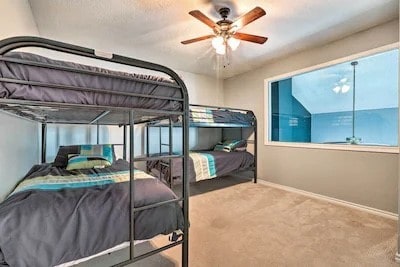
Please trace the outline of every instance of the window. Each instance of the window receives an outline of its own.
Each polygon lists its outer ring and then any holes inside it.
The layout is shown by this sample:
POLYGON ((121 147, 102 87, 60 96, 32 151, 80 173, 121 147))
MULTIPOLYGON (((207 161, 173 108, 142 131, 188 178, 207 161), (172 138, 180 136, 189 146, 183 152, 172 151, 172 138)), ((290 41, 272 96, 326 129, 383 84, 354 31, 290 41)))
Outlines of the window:
POLYGON ((278 80, 270 81, 268 85, 269 108, 268 123, 268 142, 280 142, 312 143, 323 144, 341 144, 383 146, 397 146, 398 140, 398 49, 394 49, 308 72, 278 80))

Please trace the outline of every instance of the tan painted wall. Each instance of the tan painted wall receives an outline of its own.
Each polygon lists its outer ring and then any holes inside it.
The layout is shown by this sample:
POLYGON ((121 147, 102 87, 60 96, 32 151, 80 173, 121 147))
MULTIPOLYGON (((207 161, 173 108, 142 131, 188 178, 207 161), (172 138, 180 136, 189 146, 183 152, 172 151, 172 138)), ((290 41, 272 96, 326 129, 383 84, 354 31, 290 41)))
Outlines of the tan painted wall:
POLYGON ((398 154, 392 154, 300 148, 264 146, 264 80, 269 78, 309 67, 396 42, 399 40, 399 21, 395 20, 359 33, 355 34, 343 39, 271 62, 256 70, 228 79, 224 80, 224 105, 252 109, 257 114, 259 125, 259 178, 275 183, 293 187, 304 190, 392 212, 397 212, 398 154))

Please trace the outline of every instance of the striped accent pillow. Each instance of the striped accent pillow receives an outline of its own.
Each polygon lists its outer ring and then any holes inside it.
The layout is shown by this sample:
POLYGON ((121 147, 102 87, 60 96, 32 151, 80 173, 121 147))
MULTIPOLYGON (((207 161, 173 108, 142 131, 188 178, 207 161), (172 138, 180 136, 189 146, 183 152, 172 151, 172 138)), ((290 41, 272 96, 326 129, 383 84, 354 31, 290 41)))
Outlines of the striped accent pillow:
POLYGON ((101 156, 86 156, 82 155, 72 154, 73 155, 68 155, 69 157, 68 164, 66 168, 66 170, 89 169, 94 168, 102 168, 106 167, 111 166, 111 163, 105 158, 101 156))

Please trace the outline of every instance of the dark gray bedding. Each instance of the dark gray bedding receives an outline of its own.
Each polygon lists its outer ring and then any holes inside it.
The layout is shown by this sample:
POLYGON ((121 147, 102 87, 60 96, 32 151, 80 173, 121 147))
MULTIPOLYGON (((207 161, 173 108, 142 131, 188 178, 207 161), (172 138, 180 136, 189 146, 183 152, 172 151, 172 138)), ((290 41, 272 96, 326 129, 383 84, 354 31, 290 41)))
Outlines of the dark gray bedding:
MULTIPOLYGON (((235 171, 248 168, 252 166, 254 162, 254 156, 250 153, 246 151, 225 152, 223 151, 197 151, 199 152, 208 154, 212 156, 215 162, 216 174, 218 176, 223 176, 235 171)), ((161 168, 162 177, 169 177, 169 170, 166 166, 160 165, 160 161, 148 162, 148 168, 151 169, 154 175, 157 176, 159 175, 159 171, 161 168)), ((182 175, 182 158, 172 159, 172 177, 179 179, 182 175)), ((196 182, 196 174, 192 157, 189 157, 189 174, 188 174, 190 182, 196 182)))
MULTIPOLYGON (((39 82, 53 84, 98 89, 98 91, 105 90, 143 94, 149 95, 182 98, 181 92, 179 88, 171 87, 166 85, 176 85, 173 81, 164 78, 147 75, 131 74, 113 71, 85 65, 51 59, 34 54, 18 52, 6 53, 6 57, 19 60, 27 60, 38 63, 47 63, 58 66, 70 68, 77 70, 92 71, 114 75, 113 78, 64 70, 59 70, 21 64, 13 62, 0 61, 0 78, 5 78, 39 82), (145 80, 144 82, 135 79, 145 80)), ((49 87, 27 85, 11 83, 0 82, 0 98, 64 103, 122 107, 176 111, 182 108, 181 102, 174 100, 164 100, 130 96, 113 95, 94 92, 86 92, 62 89, 62 90, 49 87)))
MULTIPOLYGON (((10 266, 52 266, 89 256, 100 252, 129 240, 129 183, 123 182, 101 186, 82 188, 57 190, 53 191, 39 190, 24 191, 12 195, 0 205, 0 267, 3 253, 5 262, 10 266)), ((159 234, 168 234, 183 227, 183 221, 182 210, 179 204, 175 203, 135 213, 135 240, 142 240, 151 238, 159 234)), ((135 180, 135 207, 147 205, 176 198, 175 194, 164 184, 157 179, 150 178, 135 180)), ((66 177, 75 173, 47 164, 35 165, 24 179, 31 179, 35 177, 46 175, 62 175, 66 177)), ((113 172, 130 169, 127 161, 118 160, 110 167, 102 169, 89 169, 80 171, 83 173, 96 175, 96 173, 113 172)))

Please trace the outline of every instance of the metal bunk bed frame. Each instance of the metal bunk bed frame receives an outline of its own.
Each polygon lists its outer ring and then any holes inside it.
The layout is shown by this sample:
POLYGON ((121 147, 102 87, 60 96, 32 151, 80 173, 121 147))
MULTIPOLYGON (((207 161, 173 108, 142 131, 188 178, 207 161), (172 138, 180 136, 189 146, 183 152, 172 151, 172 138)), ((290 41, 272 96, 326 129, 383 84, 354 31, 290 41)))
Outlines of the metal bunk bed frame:
MULTIPOLYGON (((189 147, 188 138, 189 134, 189 104, 187 88, 182 80, 173 70, 161 65, 114 54, 102 56, 96 50, 38 37, 22 36, 5 39, 0 42, 0 61, 12 61, 4 55, 10 51, 20 48, 33 47, 47 49, 85 57, 164 73, 170 76, 177 84, 162 84, 178 88, 182 91, 182 98, 177 98, 131 93, 118 92, 105 89, 98 90, 97 93, 110 94, 115 94, 148 98, 180 101, 182 105, 181 111, 164 111, 148 109, 114 107, 110 106, 101 106, 78 104, 72 104, 8 99, 0 98, 0 104, 8 104, 49 107, 78 108, 99 111, 98 116, 86 124, 100 125, 99 120, 112 111, 124 112, 129 113, 128 122, 120 124, 123 128, 123 136, 124 140, 123 149, 124 160, 128 157, 126 144, 127 130, 128 126, 130 130, 129 136, 130 140, 129 145, 130 172, 129 189, 130 194, 129 199, 129 231, 130 253, 129 259, 114 266, 124 266, 181 244, 182 248, 182 266, 187 267, 189 255, 189 223, 188 219, 189 207, 189 180, 187 180, 189 147), (138 208, 134 208, 134 162, 141 161, 165 159, 179 157, 183 159, 183 173, 182 198, 157 203, 138 208), (134 224, 135 212, 162 206, 174 202, 182 202, 182 207, 184 219, 184 227, 182 237, 172 243, 135 257, 134 242, 134 224), (140 123, 147 123, 149 119, 134 120, 135 112, 139 113, 142 117, 146 115, 164 117, 180 115, 183 121, 183 154, 178 156, 173 155, 154 157, 134 157, 134 125, 140 123)), ((43 84, 38 82, 0 78, 0 83, 13 83, 49 87, 57 89, 75 90, 89 92, 93 92, 94 89, 54 84, 43 84)), ((64 67, 43 63, 38 63, 22 60, 13 60, 19 63, 47 68, 72 71, 81 73, 113 77, 112 74, 103 73, 64 67)), ((78 124, 73 122, 54 122, 32 118, 42 124, 41 157, 42 162, 46 162, 46 141, 47 123, 72 124, 78 124)), ((156 84, 160 82, 144 80, 142 82, 156 84)), ((135 78, 118 76, 117 78, 126 79, 137 79, 135 78)))
MULTIPOLYGON (((189 104, 189 111, 191 107, 204 108, 208 108, 222 110, 248 112, 253 113, 254 117, 253 116, 254 121, 251 126, 244 126, 240 127, 234 126, 206 126, 208 125, 200 126, 191 126, 189 120, 189 128, 222 128, 222 137, 224 134, 224 128, 236 129, 240 129, 240 138, 243 139, 243 129, 253 129, 254 139, 252 140, 246 139, 247 142, 254 145, 254 161, 253 166, 245 169, 239 169, 229 174, 245 171, 253 171, 254 176, 252 181, 257 184, 257 123, 257 119, 253 112, 253 111, 244 109, 228 107, 224 107, 208 105, 189 104)), ((160 118, 158 119, 152 120, 146 123, 146 154, 149 158, 150 154, 149 149, 150 146, 149 141, 149 127, 159 127, 159 154, 162 155, 162 146, 168 146, 169 148, 168 155, 173 155, 172 146, 172 136, 173 128, 175 124, 169 117, 167 125, 157 125, 155 124, 164 118, 160 118), (162 127, 168 127, 169 143, 162 143, 162 127)), ((173 184, 173 180, 172 173, 171 171, 167 182, 171 188, 173 184)), ((169 168, 173 168, 171 166, 172 159, 170 158, 167 164, 163 163, 169 168)), ((179 127, 183 126, 179 124, 179 127)), ((160 175, 159 179, 162 179, 160 175)), ((161 176, 161 169, 160 174, 161 176)))

